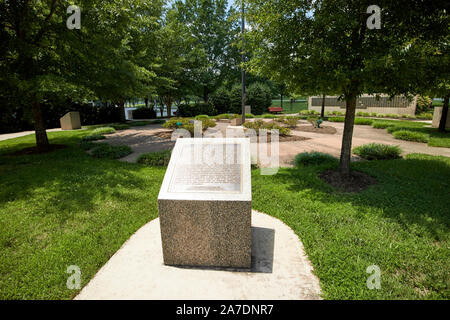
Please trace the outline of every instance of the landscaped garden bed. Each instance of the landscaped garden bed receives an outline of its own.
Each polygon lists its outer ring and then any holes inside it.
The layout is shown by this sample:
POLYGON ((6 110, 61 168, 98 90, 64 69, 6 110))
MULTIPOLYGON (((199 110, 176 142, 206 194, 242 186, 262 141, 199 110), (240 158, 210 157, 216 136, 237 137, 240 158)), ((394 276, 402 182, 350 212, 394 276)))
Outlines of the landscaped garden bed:
MULTIPOLYGON (((278 218, 291 227, 302 241, 321 284, 324 299, 448 299, 448 253, 450 220, 447 214, 450 203, 448 196, 450 176, 450 158, 421 155, 407 155, 405 159, 357 162, 352 165, 353 170, 364 173, 377 181, 361 192, 347 193, 334 188, 320 178, 326 170, 336 170, 337 160, 295 168, 282 168, 275 176, 262 176, 256 168, 252 175, 253 208, 278 218), (366 285, 367 276, 366 267, 374 264, 380 267, 382 274, 380 290, 369 290, 366 285)), ((0 256, 9 258, 0 260, 0 297, 4 299, 71 299, 79 292, 66 288, 67 266, 75 264, 82 268, 82 288, 136 230, 157 216, 157 198, 165 167, 125 163, 115 160, 93 158, 78 147, 82 136, 90 134, 92 130, 66 132, 49 132, 50 142, 68 147, 41 155, 5 156, 34 145, 34 135, 0 142, 0 183, 2 187, 0 194, 0 223, 2 230, 0 237, 0 256)))

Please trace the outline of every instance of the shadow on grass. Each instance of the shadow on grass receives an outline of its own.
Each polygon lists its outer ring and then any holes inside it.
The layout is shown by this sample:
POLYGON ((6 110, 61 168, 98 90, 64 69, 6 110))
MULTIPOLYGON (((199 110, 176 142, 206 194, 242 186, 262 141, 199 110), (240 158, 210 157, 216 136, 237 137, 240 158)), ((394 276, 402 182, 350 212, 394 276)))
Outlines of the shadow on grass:
MULTIPOLYGON (((79 140, 76 136, 66 139, 60 137, 51 141, 52 144, 63 143, 69 147, 44 154, 19 156, 5 155, 0 156, 0 170, 2 187, 0 191, 0 204, 10 201, 29 200, 45 198, 46 201, 41 201, 35 205, 42 208, 41 214, 45 214, 47 209, 56 208, 62 213, 58 217, 63 220, 66 213, 83 210, 89 211, 98 205, 98 201, 109 196, 125 201, 142 201, 141 197, 135 193, 127 191, 137 188, 145 191, 149 180, 138 173, 143 167, 112 160, 94 159, 77 146, 79 140)), ((25 142, 14 146, 14 150, 19 150, 29 145, 25 142)), ((160 178, 154 177, 159 182, 160 178)))

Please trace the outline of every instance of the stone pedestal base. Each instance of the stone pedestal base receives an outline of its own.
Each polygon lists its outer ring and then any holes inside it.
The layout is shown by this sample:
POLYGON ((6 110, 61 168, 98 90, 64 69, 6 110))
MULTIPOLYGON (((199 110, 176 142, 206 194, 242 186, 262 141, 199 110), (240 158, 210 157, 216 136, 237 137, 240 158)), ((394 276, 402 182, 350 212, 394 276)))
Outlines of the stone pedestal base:
POLYGON ((241 126, 242 124, 242 118, 235 118, 231 120, 231 125, 234 126, 241 126))
POLYGON ((68 130, 81 129, 80 115, 79 112, 68 112, 68 113, 61 118, 60 119, 61 130, 68 130))
POLYGON ((164 264, 171 265, 204 266, 250 268, 251 264, 251 202, 213 201, 184 201, 160 200, 159 205, 161 232, 163 248, 164 264))
MULTIPOLYGON (((432 123, 432 127, 434 128, 438 128, 439 126, 442 115, 442 111, 443 107, 435 107, 434 110, 432 123)), ((448 112, 446 123, 446 128, 449 129, 450 129, 450 112, 448 112)))
POLYGON ((251 183, 250 160, 250 140, 245 138, 206 138, 200 139, 184 138, 178 139, 172 153, 171 157, 158 198, 161 233, 164 263, 168 265, 243 268, 251 268, 251 183))

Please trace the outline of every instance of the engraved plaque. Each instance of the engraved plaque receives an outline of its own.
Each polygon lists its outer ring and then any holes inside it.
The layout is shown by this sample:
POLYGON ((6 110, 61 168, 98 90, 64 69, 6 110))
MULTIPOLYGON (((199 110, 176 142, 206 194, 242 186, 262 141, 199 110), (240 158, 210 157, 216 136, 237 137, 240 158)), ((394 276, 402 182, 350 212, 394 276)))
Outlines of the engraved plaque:
POLYGON ((239 161, 241 156, 241 144, 222 144, 200 145, 189 144, 182 147, 180 158, 186 161, 179 161, 175 166, 169 186, 168 192, 241 192, 242 188, 242 165, 239 161))

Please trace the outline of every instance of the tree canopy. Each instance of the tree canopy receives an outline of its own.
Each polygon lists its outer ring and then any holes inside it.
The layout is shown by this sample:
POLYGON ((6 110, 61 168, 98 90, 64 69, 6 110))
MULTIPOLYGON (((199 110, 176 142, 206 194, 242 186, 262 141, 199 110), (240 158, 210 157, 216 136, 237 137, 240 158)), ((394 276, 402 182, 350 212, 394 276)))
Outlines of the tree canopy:
POLYGON ((416 68, 416 63, 421 62, 424 52, 412 44, 418 40, 428 43, 433 39, 442 39, 442 34, 448 34, 448 15, 445 15, 445 2, 437 1, 431 6, 422 1, 380 1, 378 5, 381 9, 381 29, 369 29, 367 21, 370 16, 368 9, 372 2, 364 0, 355 1, 339 0, 288 0, 284 1, 270 0, 249 0, 249 20, 252 27, 251 37, 254 54, 250 64, 250 70, 282 80, 300 91, 317 92, 328 90, 338 93, 346 102, 346 117, 341 152, 340 169, 343 174, 349 174, 353 127, 357 97, 362 94, 387 94, 391 96, 399 94, 410 95, 419 91, 421 84, 419 80, 423 68, 416 68))

